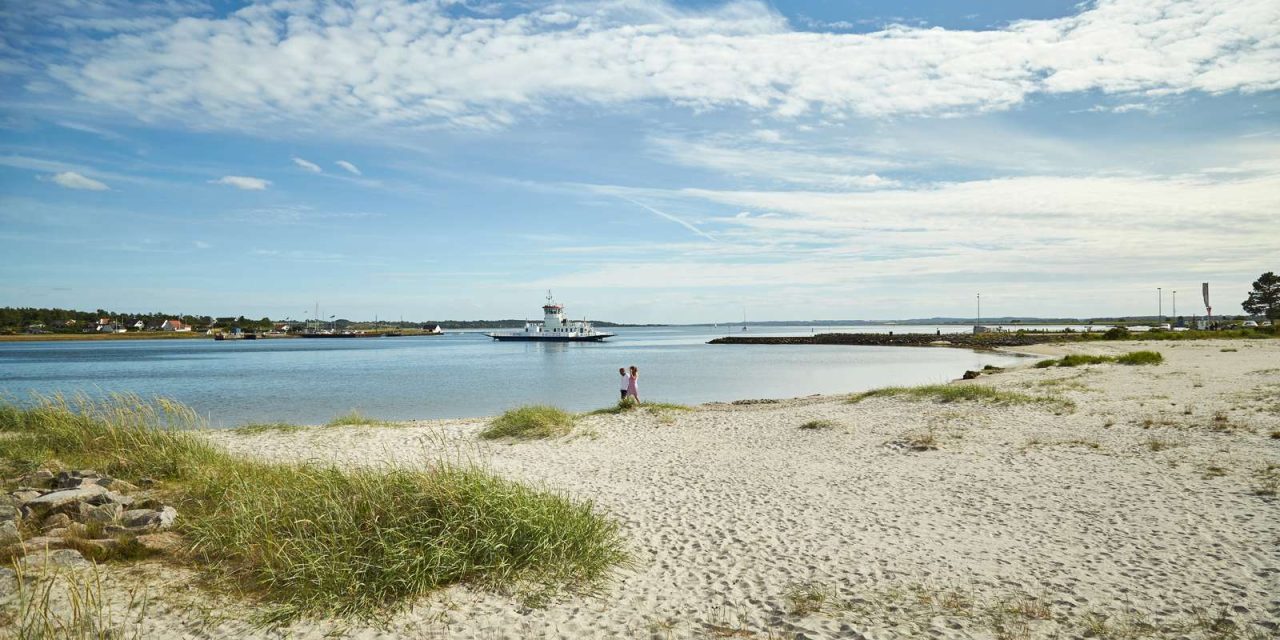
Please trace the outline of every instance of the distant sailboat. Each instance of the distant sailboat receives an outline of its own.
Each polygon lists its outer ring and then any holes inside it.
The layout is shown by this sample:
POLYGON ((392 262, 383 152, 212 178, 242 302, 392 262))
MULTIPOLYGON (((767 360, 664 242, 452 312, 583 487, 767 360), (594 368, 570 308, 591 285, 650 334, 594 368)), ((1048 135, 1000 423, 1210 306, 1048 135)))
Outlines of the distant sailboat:
POLYGON ((745 309, 744 307, 743 316, 744 316, 742 330, 744 332, 748 331, 747 330, 747 318, 745 309))

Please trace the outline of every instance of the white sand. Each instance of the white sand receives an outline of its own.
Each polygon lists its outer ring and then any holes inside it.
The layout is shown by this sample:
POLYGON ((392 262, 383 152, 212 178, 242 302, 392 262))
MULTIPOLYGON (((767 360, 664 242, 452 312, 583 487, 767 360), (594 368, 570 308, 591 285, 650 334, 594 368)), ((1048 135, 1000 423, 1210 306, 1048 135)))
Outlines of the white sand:
MULTIPOLYGON (((284 637, 445 637, 449 638, 602 637, 955 637, 1079 637, 1091 612, 1106 616, 1112 630, 1140 622, 1205 638, 1205 627, 1192 627, 1196 612, 1227 615, 1236 630, 1269 638, 1280 621, 1280 501, 1254 494, 1259 469, 1280 462, 1280 391, 1280 342, 1202 341, 1179 343, 1101 343, 1023 348, 1039 354, 1116 353, 1148 347, 1165 354, 1164 365, 1036 369, 1026 366, 971 382, 1029 394, 1057 394, 1076 403, 1074 411, 1039 405, 940 404, 881 397, 850 405, 835 396, 749 406, 709 405, 663 418, 642 413, 588 418, 565 440, 481 445, 475 436, 485 420, 432 421, 392 428, 345 427, 253 435, 218 432, 210 437, 235 451, 280 460, 315 459, 351 464, 411 463, 444 455, 475 455, 504 476, 547 486, 596 503, 621 521, 635 561, 599 599, 569 597, 530 611, 507 596, 454 589, 399 616, 385 629, 307 622, 282 632, 284 637), (1021 593, 1038 597, 1054 620, 996 616, 992 602, 1016 600, 1021 593), (802 584, 830 594, 818 613, 797 614, 786 595, 802 584), (887 443, 932 431, 939 449, 920 453, 887 443), (940 594, 957 590, 980 602, 970 609, 955 601, 950 616, 940 594), (799 425, 815 418, 836 421, 834 430, 800 430, 799 425), (1211 430, 1217 412, 1226 412, 1228 431, 1211 430), (1152 438, 1172 447, 1154 452, 1152 438)), ((236 605, 219 621, 191 606, 219 607, 189 585, 185 573, 139 567, 133 572, 168 576, 171 585, 146 622, 149 634, 170 637, 283 637, 251 629, 236 605)))

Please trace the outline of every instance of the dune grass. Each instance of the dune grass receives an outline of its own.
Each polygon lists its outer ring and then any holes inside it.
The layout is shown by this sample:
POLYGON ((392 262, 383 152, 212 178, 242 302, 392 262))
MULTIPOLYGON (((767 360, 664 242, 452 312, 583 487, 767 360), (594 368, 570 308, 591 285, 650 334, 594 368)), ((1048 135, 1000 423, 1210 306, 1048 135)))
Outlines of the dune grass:
POLYGON ((1120 364, 1131 365, 1154 365, 1162 363, 1164 359, 1161 353, 1148 350, 1130 352, 1117 357, 1116 362, 1120 364))
POLYGON ((654 415, 664 411, 691 411, 690 407, 680 404, 657 402, 648 402, 640 403, 629 399, 620 400, 616 405, 591 411, 584 414, 585 416, 602 415, 616 415, 642 409, 654 415))
POLYGON ((371 418, 354 409, 348 413, 335 417, 325 425, 330 427, 347 426, 387 426, 393 423, 385 421, 371 418))
POLYGON ((1056 399, 999 390, 993 387, 980 385, 953 385, 946 384, 909 387, 895 386, 876 389, 856 394, 850 397, 847 402, 851 404, 875 397, 902 397, 919 401, 930 400, 942 403, 965 402, 981 402, 1003 404, 1023 404, 1058 401, 1056 399))
POLYGON ((800 425, 798 429, 805 430, 823 430, 835 428, 839 425, 832 420, 820 419, 815 420, 811 420, 800 425))
POLYGON ((1155 365, 1163 362, 1163 356, 1158 352, 1147 350, 1142 350, 1115 356, 1087 355, 1083 354, 1071 354, 1058 359, 1048 359, 1039 361, 1035 364, 1035 368, 1064 367, 1072 367, 1090 364, 1118 363, 1128 365, 1155 365))
POLYGON ((553 438, 567 435, 572 429, 576 421, 576 416, 556 407, 543 405, 529 405, 510 410, 495 419, 479 434, 481 438, 490 439, 510 438, 524 440, 553 438))
POLYGON ((501 479, 478 467, 438 463, 424 469, 342 469, 320 464, 272 464, 234 457, 184 427, 203 426, 192 411, 174 403, 119 396, 107 401, 44 399, 29 408, 0 403, 0 432, 6 432, 0 463, 12 468, 30 468, 56 458, 71 467, 91 467, 132 482, 146 475, 161 482, 167 501, 179 509, 178 530, 188 542, 189 552, 181 557, 206 573, 211 584, 261 600, 262 623, 275 624, 313 616, 376 618, 404 607, 437 588, 460 583, 520 593, 591 590, 603 584, 610 569, 626 560, 617 523, 602 516, 591 503, 572 501, 563 496, 501 479))
POLYGON ((277 422, 275 423, 252 423, 239 426, 232 430, 238 433, 250 435, 273 432, 286 433, 290 433, 302 430, 308 428, 303 426, 289 423, 277 422))

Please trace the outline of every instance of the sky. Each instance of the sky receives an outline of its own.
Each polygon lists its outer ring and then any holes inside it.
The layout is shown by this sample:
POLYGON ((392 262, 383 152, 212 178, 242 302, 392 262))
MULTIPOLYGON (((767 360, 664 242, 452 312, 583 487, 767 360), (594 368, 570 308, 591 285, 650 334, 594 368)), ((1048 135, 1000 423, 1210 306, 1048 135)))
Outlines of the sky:
POLYGON ((1199 283, 1209 281, 1216 313, 1238 313, 1253 279, 1280 266, 1280 3, 1270 0, 927 1, 813 0, 521 2, 372 0, 367 2, 147 0, 0 2, 0 305, 304 319, 319 305, 322 316, 418 320, 536 317, 549 288, 571 316, 636 323, 808 319, 881 319, 974 315, 980 293, 983 316, 1106 316, 1168 313, 1176 290, 1179 315, 1204 312, 1199 283))

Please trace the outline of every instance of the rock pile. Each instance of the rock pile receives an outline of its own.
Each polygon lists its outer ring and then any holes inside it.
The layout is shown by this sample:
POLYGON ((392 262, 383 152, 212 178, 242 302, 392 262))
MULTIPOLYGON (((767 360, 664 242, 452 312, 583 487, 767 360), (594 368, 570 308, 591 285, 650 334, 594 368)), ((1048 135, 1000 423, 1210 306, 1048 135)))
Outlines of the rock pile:
POLYGON ((40 470, 9 482, 18 488, 7 494, 0 494, 0 557, 49 556, 50 550, 58 550, 59 557, 85 552, 92 557, 105 557, 127 545, 141 552, 162 552, 174 550, 178 543, 177 535, 167 531, 175 522, 178 512, 171 506, 163 505, 147 491, 129 483, 91 470, 40 470))

